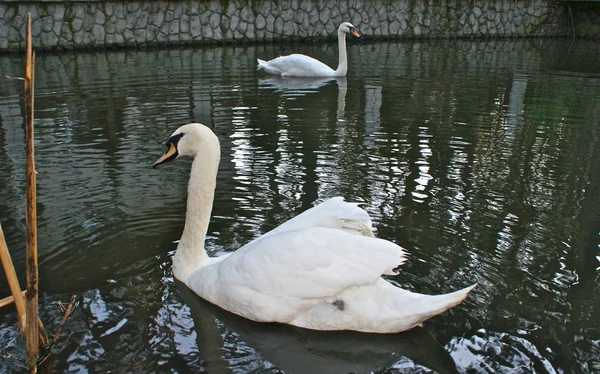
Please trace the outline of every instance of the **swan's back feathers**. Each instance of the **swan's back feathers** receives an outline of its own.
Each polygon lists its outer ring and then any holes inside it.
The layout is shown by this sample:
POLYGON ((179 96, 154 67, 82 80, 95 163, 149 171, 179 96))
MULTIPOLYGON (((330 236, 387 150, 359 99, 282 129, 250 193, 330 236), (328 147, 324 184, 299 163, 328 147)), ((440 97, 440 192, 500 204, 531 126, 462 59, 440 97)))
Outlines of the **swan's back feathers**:
POLYGON ((257 59, 258 63, 257 70, 264 70, 266 73, 274 75, 279 75, 283 77, 303 77, 326 76, 333 76, 335 71, 325 64, 311 57, 300 54, 293 54, 285 56, 281 56, 268 61, 257 59))
POLYGON ((342 229, 365 236, 374 237, 374 230, 371 219, 366 211, 362 209, 355 203, 346 203, 342 197, 333 197, 304 212, 293 218, 267 233, 262 237, 282 232, 308 228, 322 227, 342 229))
POLYGON ((221 265, 221 274, 230 278, 236 285, 243 284, 256 291, 274 295, 284 295, 297 298, 308 299, 330 298, 349 288, 373 285, 379 280, 382 274, 394 274, 393 269, 405 262, 405 253, 402 248, 391 242, 380 239, 358 235, 339 229, 317 227, 282 232, 260 237, 232 254, 221 265), (239 275, 247 279, 236 279, 239 275), (266 273, 263 269, 270 269, 266 273))

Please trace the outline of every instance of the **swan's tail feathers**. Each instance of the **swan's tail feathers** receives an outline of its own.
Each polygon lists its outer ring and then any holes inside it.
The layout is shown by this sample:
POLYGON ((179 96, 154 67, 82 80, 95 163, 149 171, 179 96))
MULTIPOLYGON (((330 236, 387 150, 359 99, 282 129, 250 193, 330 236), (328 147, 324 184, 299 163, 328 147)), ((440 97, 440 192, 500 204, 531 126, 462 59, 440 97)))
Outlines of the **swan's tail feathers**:
POLYGON ((257 59, 258 64, 257 69, 258 70, 267 70, 265 69, 266 65, 267 62, 263 60, 259 59, 257 59))
POLYGON ((414 312, 420 316, 418 324, 449 309, 461 303, 466 298, 469 293, 477 284, 474 284, 458 291, 440 295, 423 295, 423 297, 416 300, 416 308, 414 312))

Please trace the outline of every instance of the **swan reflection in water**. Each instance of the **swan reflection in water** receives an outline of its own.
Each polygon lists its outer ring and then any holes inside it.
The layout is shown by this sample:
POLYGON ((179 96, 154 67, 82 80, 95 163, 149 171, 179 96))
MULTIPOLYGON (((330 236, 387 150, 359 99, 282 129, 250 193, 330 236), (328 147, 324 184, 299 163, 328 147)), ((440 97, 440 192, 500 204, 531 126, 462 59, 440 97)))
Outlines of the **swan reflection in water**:
POLYGON ((319 92, 319 89, 335 82, 338 86, 337 109, 337 118, 338 122, 344 119, 345 111, 345 107, 347 87, 347 81, 346 77, 309 77, 299 78, 289 77, 285 78, 268 76, 270 77, 259 78, 259 85, 261 88, 272 89, 283 94, 282 96, 296 97, 319 92))
POLYGON ((223 349, 225 337, 220 333, 218 320, 231 333, 235 334, 251 348, 261 353, 264 358, 279 369, 287 373, 366 373, 385 369, 401 361, 405 363, 407 358, 416 365, 420 365, 440 373, 457 373, 456 366, 449 354, 425 328, 416 328, 410 331, 396 334, 371 334, 346 331, 335 331, 329 332, 309 330, 286 325, 270 323, 257 323, 228 312, 205 301, 193 293, 182 283, 175 280, 176 285, 185 303, 189 306, 195 327, 200 355, 208 372, 233 371, 225 359, 223 349))

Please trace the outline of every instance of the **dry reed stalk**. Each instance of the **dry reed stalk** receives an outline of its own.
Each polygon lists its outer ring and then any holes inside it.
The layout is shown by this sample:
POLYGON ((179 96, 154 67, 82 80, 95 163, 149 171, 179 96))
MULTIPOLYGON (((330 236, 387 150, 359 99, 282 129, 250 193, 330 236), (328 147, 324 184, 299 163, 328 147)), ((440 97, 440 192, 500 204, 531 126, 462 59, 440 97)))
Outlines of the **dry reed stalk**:
MULTIPOLYGON (((0 308, 14 303, 22 333, 25 329, 26 312, 25 314, 25 291, 21 291, 21 289, 11 257, 6 243, 1 224, 0 225, 0 262, 2 263, 12 296, 0 299, 0 308)), ((39 343, 41 347, 49 346, 48 335, 43 326, 42 322, 38 317, 39 334, 39 343)))
POLYGON ((22 331, 24 331, 25 325, 25 298, 21 296, 23 295, 14 267, 5 239, 1 225, 0 226, 0 257, 12 296, 12 300, 15 304, 17 315, 20 325, 22 331))
POLYGON ((26 168, 26 257, 26 321, 24 334, 26 349, 26 365, 29 373, 35 373, 37 369, 37 362, 39 354, 39 341, 40 337, 38 319, 38 272, 37 249, 37 231, 36 190, 36 177, 34 155, 34 138, 33 127, 34 105, 34 55, 32 50, 31 33, 31 16, 29 12, 26 16, 26 50, 24 84, 25 108, 26 168))
POLYGON ((64 313, 63 318, 59 327, 54 335, 52 345, 53 347, 56 343, 59 337, 63 327, 65 324, 67 319, 70 315, 75 305, 76 300, 76 296, 77 295, 73 294, 69 303, 65 309, 64 313))
MULTIPOLYGON (((0 308, 10 305, 14 303, 14 298, 13 296, 9 296, 2 299, 0 299, 0 308)), ((22 292, 24 298, 24 291, 23 293, 22 292)))

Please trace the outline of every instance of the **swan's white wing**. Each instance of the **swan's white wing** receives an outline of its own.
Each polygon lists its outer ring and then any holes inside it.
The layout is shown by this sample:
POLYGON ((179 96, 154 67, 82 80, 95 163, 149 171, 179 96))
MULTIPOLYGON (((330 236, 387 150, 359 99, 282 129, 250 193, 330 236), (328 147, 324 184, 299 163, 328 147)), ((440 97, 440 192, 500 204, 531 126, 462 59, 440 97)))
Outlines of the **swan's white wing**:
POLYGON ((372 221, 367 212, 359 207, 358 204, 345 202, 342 197, 333 197, 302 213, 277 227, 264 235, 263 237, 287 231, 291 231, 300 229, 320 227, 335 228, 352 231, 358 234, 371 237, 374 237, 374 229, 372 225, 372 221))
POLYGON ((330 298, 349 288, 376 284, 382 274, 396 274, 392 270, 406 261, 404 249, 391 242, 380 239, 358 235, 344 230, 325 228, 308 228, 292 231, 285 231, 259 238, 240 249, 219 264, 219 276, 236 285, 243 285, 256 291, 274 296, 288 297, 304 299, 330 298))
POLYGON ((327 65, 311 57, 300 54, 291 54, 293 55, 283 56, 267 61, 265 70, 268 72, 284 76, 296 77, 311 76, 331 76, 334 71, 327 65))

